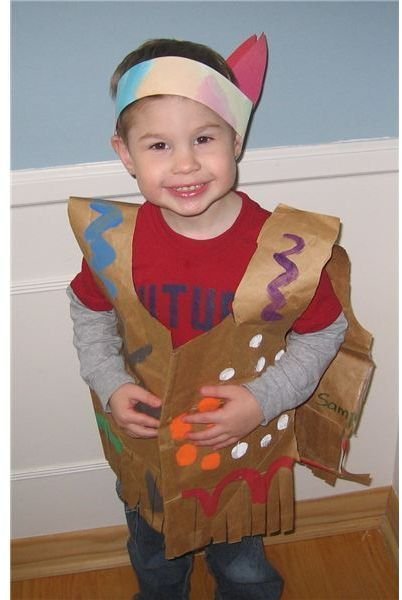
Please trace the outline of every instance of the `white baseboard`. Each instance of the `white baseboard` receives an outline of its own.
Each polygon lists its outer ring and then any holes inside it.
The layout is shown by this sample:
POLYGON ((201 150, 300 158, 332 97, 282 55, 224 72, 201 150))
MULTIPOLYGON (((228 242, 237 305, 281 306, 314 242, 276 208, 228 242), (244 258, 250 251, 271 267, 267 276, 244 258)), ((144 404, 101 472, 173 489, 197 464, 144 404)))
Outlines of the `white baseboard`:
MULTIPOLYGON (((127 526, 119 526, 16 540, 12 541, 12 577, 14 581, 41 577, 45 577, 129 565, 129 559, 126 550, 127 526)), ((265 538, 265 545, 284 543, 373 529, 381 529, 389 520, 387 508, 393 488, 379 488, 325 499, 304 501, 296 503, 296 520, 294 533, 283 535, 276 535, 265 538)), ((392 547, 396 548, 395 540, 392 547)))
POLYGON ((111 468, 105 459, 104 461, 91 462, 76 464, 38 468, 33 469, 26 471, 14 471, 11 476, 11 481, 18 482, 33 479, 41 479, 51 477, 79 474, 97 471, 109 470, 111 468))

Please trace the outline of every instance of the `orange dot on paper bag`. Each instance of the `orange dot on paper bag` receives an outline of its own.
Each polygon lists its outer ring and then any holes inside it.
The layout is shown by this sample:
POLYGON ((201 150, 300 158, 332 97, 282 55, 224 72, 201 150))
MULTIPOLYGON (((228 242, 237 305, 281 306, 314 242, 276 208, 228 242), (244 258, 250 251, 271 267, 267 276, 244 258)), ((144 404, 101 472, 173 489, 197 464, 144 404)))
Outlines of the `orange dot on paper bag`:
POLYGON ((187 433, 191 431, 191 424, 183 422, 182 419, 185 415, 185 413, 174 418, 169 427, 172 439, 177 440, 181 440, 185 438, 187 433))
POLYGON ((198 408, 199 412, 205 412, 217 410, 221 405, 221 400, 217 398, 209 397, 205 397, 200 400, 198 404, 198 408))
POLYGON ((221 459, 220 454, 216 452, 217 453, 212 453, 207 455, 202 458, 201 463, 201 469, 204 470, 213 470, 219 467, 221 459))
POLYGON ((184 444, 177 450, 176 455, 176 461, 179 466, 188 466, 194 463, 197 457, 197 449, 195 445, 191 444, 184 444))

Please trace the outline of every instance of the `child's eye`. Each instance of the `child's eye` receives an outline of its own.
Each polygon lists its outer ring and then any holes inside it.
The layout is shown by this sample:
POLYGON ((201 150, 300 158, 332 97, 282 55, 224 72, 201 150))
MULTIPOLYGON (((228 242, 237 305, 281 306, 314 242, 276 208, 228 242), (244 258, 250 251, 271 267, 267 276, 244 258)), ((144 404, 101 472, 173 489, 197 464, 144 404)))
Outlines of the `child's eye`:
POLYGON ((196 144, 204 144, 209 142, 213 139, 209 136, 202 135, 204 136, 199 136, 196 140, 196 144))
POLYGON ((164 142, 159 142, 152 144, 150 147, 150 149, 155 150, 164 150, 167 148, 167 144, 164 142))

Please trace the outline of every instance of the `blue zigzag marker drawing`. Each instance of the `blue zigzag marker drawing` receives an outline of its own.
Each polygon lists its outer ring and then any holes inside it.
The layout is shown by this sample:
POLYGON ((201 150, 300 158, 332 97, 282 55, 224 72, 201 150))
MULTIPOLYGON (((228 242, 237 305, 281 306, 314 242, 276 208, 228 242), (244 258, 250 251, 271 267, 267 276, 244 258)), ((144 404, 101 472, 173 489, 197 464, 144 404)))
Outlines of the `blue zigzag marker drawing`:
POLYGON ((98 200, 91 202, 90 207, 101 215, 90 224, 85 231, 84 238, 90 246, 92 251, 92 256, 90 264, 105 285, 111 298, 117 297, 117 289, 114 283, 103 274, 105 268, 114 262, 116 255, 115 251, 109 243, 103 237, 104 232, 121 224, 123 220, 122 212, 114 203, 98 200))

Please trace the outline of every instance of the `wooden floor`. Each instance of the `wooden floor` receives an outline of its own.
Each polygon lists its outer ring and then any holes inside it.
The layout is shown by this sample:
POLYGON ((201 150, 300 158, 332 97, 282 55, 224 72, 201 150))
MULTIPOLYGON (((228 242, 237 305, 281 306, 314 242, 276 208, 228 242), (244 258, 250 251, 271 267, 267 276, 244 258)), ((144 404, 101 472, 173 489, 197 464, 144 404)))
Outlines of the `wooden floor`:
MULTIPOLYGON (((285 579, 285 590, 281 600, 393 600, 398 599, 397 566, 385 542, 381 530, 372 530, 364 531, 311 540, 271 545, 267 546, 266 551, 268 557, 285 579)), ((12 584, 11 600, 130 600, 137 589, 137 582, 130 567, 118 568, 16 582, 12 584)), ((191 600, 214 600, 214 582, 207 569, 203 558, 200 554, 196 559, 191 582, 192 586, 191 600)))

